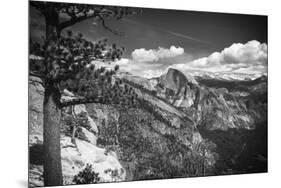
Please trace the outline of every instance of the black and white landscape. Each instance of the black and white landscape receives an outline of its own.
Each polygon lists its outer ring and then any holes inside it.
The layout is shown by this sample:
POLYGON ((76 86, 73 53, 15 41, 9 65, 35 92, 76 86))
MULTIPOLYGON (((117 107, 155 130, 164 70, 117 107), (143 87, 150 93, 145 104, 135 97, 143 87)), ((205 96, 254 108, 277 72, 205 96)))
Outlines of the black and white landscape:
POLYGON ((267 172, 267 111, 267 16, 245 15, 154 9, 30 1, 29 88, 29 183, 31 187, 96 183, 209 176, 267 172))

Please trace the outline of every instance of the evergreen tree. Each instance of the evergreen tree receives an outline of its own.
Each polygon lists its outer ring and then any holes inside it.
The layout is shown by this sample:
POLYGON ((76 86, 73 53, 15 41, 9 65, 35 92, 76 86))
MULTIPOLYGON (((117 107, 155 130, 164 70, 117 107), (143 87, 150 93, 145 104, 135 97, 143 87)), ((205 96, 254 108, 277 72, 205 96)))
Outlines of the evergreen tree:
MULTIPOLYGON (((107 71, 105 68, 97 68, 91 63, 94 61, 113 61, 120 58, 123 52, 123 48, 118 48, 116 44, 109 47, 106 40, 102 40, 94 43, 85 39, 81 33, 75 35, 69 30, 66 35, 62 35, 63 30, 75 24, 88 19, 94 19, 100 22, 105 29, 115 34, 121 34, 106 25, 106 19, 120 19, 123 17, 134 13, 134 10, 124 7, 124 8, 107 6, 64 3, 41 2, 37 1, 30 1, 30 5, 39 11, 41 15, 45 17, 45 35, 43 44, 31 42, 30 47, 30 53, 34 55, 30 57, 30 75, 40 77, 44 88, 45 88, 43 108, 44 117, 43 121, 44 157, 44 182, 45 186, 52 186, 63 185, 60 148, 60 127, 61 109, 67 106, 88 103, 112 103, 104 97, 105 93, 109 93, 110 97, 115 101, 121 101, 115 97, 123 97, 119 95, 114 95, 110 92, 115 82, 104 79, 107 71), (62 93, 66 90, 71 91, 76 96, 68 100, 62 100, 62 93), (64 19, 61 18, 64 14, 64 19)), ((124 86, 122 85, 117 87, 120 91, 124 86)))
POLYGON ((79 184, 91 184, 100 182, 100 180, 99 173, 97 173, 94 171, 93 170, 92 165, 88 164, 86 164, 86 167, 76 175, 74 176, 73 181, 74 183, 79 184))

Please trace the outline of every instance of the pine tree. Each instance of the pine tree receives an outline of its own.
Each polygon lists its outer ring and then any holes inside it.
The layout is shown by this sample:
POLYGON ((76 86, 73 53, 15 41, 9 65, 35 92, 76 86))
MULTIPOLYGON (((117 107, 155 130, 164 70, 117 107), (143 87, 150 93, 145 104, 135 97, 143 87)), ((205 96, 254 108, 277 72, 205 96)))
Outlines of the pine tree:
MULTIPOLYGON (((56 3, 48 2, 30 1, 30 5, 39 11, 41 15, 45 17, 45 35, 43 44, 41 44, 31 41, 30 48, 30 53, 36 56, 31 56, 30 61, 30 75, 40 77, 44 88, 45 88, 43 108, 44 117, 43 121, 44 133, 43 137, 44 143, 44 182, 45 186, 52 186, 63 185, 60 148, 60 128, 59 124, 61 116, 61 109, 67 106, 94 102, 101 103, 110 102, 104 98, 104 94, 110 91, 114 85, 104 82, 104 68, 96 68, 91 61, 113 61, 120 58, 123 52, 123 48, 118 48, 116 44, 111 47, 107 46, 107 40, 102 40, 94 43, 85 39, 81 33, 75 35, 69 29, 64 36, 61 31, 75 24, 88 19, 93 19, 100 22, 105 29, 115 34, 121 33, 110 28, 106 23, 106 19, 120 19, 135 12, 133 9, 98 5, 90 5, 66 3, 56 3), (62 100, 62 94, 65 89, 74 93, 76 97, 69 100, 62 100), (67 15, 68 19, 61 19, 62 14, 67 15)), ((114 101, 119 101, 119 99, 114 99, 114 101)))
POLYGON ((99 173, 97 173, 94 171, 93 170, 92 165, 88 164, 86 164, 86 167, 76 175, 74 176, 73 181, 74 183, 79 184, 91 184, 100 182, 100 180, 99 173))

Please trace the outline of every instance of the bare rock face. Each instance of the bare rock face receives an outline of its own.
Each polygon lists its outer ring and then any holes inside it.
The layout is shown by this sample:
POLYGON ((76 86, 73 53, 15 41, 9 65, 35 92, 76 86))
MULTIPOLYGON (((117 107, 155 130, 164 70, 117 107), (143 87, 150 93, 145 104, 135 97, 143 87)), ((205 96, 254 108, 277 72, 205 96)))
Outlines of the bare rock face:
POLYGON ((165 87, 176 91, 177 90, 178 90, 186 85, 190 83, 196 85, 198 84, 196 80, 191 76, 184 75, 183 73, 176 69, 170 68, 169 68, 167 73, 160 76, 159 81, 161 84, 165 85, 165 87))
POLYGON ((77 147, 71 143, 71 138, 62 136, 61 141, 62 152, 61 150, 62 157, 62 166, 65 184, 72 184, 73 177, 79 173, 79 171, 83 170, 86 164, 91 164, 95 172, 99 173, 99 177, 101 178, 101 182, 124 181, 126 174, 115 153, 113 152, 109 152, 107 153, 105 149, 96 146, 88 142, 81 140, 76 140, 77 147), (107 172, 109 170, 116 171, 118 175, 114 176, 107 172))
POLYGON ((220 89, 215 89, 209 88, 205 91, 202 91, 200 102, 198 104, 202 118, 201 125, 210 130, 226 130, 231 128, 253 129, 255 125, 254 118, 249 114, 249 110, 246 106, 245 102, 239 98, 230 93, 226 90, 220 89))
MULTIPOLYGON (((183 114, 194 121, 197 128, 199 124, 210 130, 217 130, 240 129, 240 128, 249 130, 255 128, 256 123, 264 119, 262 114, 266 111, 265 106, 267 103, 265 98, 267 90, 267 85, 266 78, 262 77, 252 81, 237 81, 205 80, 199 79, 199 83, 191 75, 186 75, 175 69, 170 68, 168 72, 157 78, 150 79, 150 82, 153 87, 147 87, 148 83, 144 81, 140 82, 135 81, 136 77, 133 79, 128 75, 122 79, 128 80, 130 84, 142 91, 142 93, 147 93, 144 97, 148 98, 157 97, 154 99, 149 99, 152 104, 156 104, 159 106, 166 106, 165 109, 171 109, 170 105, 177 109, 178 112, 183 114), (262 99, 263 101, 258 100, 258 98, 262 99), (259 106, 255 106, 256 103, 259 106)), ((174 121, 174 125, 179 125, 179 122, 174 121)))
MULTIPOLYGON (((88 121, 88 126, 82 126, 76 139, 76 145, 71 142, 70 134, 66 134, 69 125, 62 123, 61 145, 63 172, 65 184, 72 184, 73 176, 83 169, 87 163, 92 164, 95 171, 98 172, 103 182, 118 181, 125 181, 147 179, 156 179, 178 177, 201 176, 207 175, 265 171, 267 163, 258 159, 266 159, 267 127, 267 83, 266 78, 242 82, 206 80, 197 80, 174 69, 169 69, 167 73, 157 78, 149 79, 141 78, 128 74, 119 74, 120 78, 134 89, 138 96, 138 105, 130 108, 119 106, 99 104, 74 105, 75 114, 85 114, 88 121), (110 172, 116 172, 113 177, 110 172)), ((29 173, 30 175, 31 185, 42 185, 42 148, 42 109, 44 88, 40 86, 40 81, 30 77, 29 94, 29 119, 31 164, 29 173)), ((71 116, 72 107, 68 107, 64 110, 65 116, 71 116)), ((65 97, 74 97, 70 95, 65 97)))
POLYGON ((201 121, 201 125, 204 125, 206 128, 215 130, 216 129, 225 130, 234 128, 237 129, 245 129, 250 130, 255 129, 258 123, 267 121, 267 81, 264 79, 258 79, 251 81, 236 81, 232 82, 228 81, 204 80, 200 80, 201 86, 199 94, 198 107, 202 117, 205 119, 201 121))
POLYGON ((42 139, 43 131, 43 126, 42 128, 43 120, 43 105, 44 93, 44 89, 41 84, 41 80, 35 77, 30 77, 29 84, 29 107, 28 105, 29 111, 29 143, 30 145, 42 142, 43 138, 42 139))
MULTIPOLYGON (((189 144, 189 150, 195 148, 206 140, 209 140, 216 145, 216 152, 220 158, 215 163, 216 169, 220 169, 220 173, 253 172, 266 171, 266 160, 260 161, 256 159, 261 155, 266 159, 267 143, 267 77, 263 77, 253 80, 232 80, 198 79, 198 82, 193 80, 191 76, 187 77, 177 70, 171 69, 165 74, 157 78, 150 79, 151 90, 146 85, 140 85, 145 82, 134 82, 135 78, 130 80, 129 76, 123 79, 128 80, 128 84, 138 89, 138 94, 145 102, 141 105, 149 110, 157 119, 162 119, 165 125, 157 126, 161 134, 165 133, 176 133, 177 140, 181 140, 181 143, 189 144), (179 128, 182 127, 189 127, 188 131, 183 131, 179 128), (169 125, 181 131, 170 130, 169 125), (185 133, 190 132, 189 136, 183 136, 180 132, 185 133), (262 146, 256 149, 257 144, 262 146), (228 171, 222 169, 232 169, 228 171), (184 123, 180 121, 185 119, 184 123), (187 141, 183 141, 185 137, 187 141)), ((153 124, 154 127, 158 124, 153 124)))
POLYGON ((89 128, 82 127, 81 130, 85 136, 88 141, 93 144, 96 145, 97 136, 96 136, 98 133, 98 129, 96 124, 93 120, 89 115, 89 114, 86 109, 86 106, 83 104, 79 104, 81 105, 76 105, 73 107, 74 109, 75 114, 78 115, 82 113, 85 113, 87 117, 88 121, 88 124, 89 128))
POLYGON ((30 77, 29 82, 29 138, 29 159, 30 163, 29 168, 29 178, 30 186, 33 187, 39 186, 43 186, 43 144, 43 105, 44 93, 44 89, 41 84, 41 80, 34 77, 30 77))
POLYGON ((167 73, 159 77, 159 81, 157 85, 158 95, 162 98, 176 107, 183 107, 188 108, 194 105, 196 97, 198 84, 196 80, 191 76, 188 76, 175 69, 170 68, 167 73))
MULTIPOLYGON (((66 136, 64 132, 61 133, 61 149, 63 176, 65 185, 73 184, 73 177, 85 168, 86 164, 91 164, 95 172, 99 173, 102 182, 123 181, 125 180, 126 172, 123 168, 114 152, 107 152, 106 149, 97 147, 96 143, 98 131, 97 125, 89 115, 84 105, 78 105, 74 107, 75 114, 85 113, 88 119, 88 128, 81 127, 81 133, 85 136, 83 140, 76 138, 76 145, 72 144, 70 136, 66 136), (113 177, 111 172, 115 172, 113 177)), ((40 83, 41 80, 31 77, 29 83, 29 145, 30 147, 29 151, 30 159, 29 178, 31 187, 43 186, 43 159, 44 155, 43 150, 43 101, 44 89, 40 83)), ((69 112, 69 108, 64 110, 69 112)), ((63 123, 61 126, 65 126, 63 123)))
MULTIPOLYGON (((127 109, 125 108, 99 104, 87 104, 86 107, 88 112, 97 124, 99 131, 97 146, 102 147, 108 147, 117 153, 117 155, 126 170, 126 180, 132 180, 141 179, 147 176, 147 172, 151 172, 151 168, 159 159, 163 163, 166 159, 172 168, 177 168, 178 164, 183 169, 183 156, 173 150, 175 146, 181 152, 185 152, 189 155, 197 150, 196 148, 203 140, 199 132, 196 127, 195 122, 191 119, 185 113, 151 93, 146 87, 133 82, 133 79, 126 77, 129 81, 127 83, 132 85, 138 95, 140 106, 127 109), (168 156, 167 159, 162 158, 162 156, 168 156)), ((209 154, 209 159, 213 159, 213 154, 209 154)), ((167 166, 165 171, 171 168, 167 166)), ((163 178, 167 176, 167 174, 163 174, 163 178)), ((184 177, 186 174, 182 174, 184 177)))

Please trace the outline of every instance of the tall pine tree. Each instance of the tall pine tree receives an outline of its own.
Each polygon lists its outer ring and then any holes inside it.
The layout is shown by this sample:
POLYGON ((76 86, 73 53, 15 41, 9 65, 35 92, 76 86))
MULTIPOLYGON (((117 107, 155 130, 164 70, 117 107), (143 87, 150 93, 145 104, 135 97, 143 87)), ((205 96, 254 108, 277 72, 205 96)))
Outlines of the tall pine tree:
POLYGON ((85 39, 82 34, 75 35, 69 30, 66 35, 61 34, 63 30, 75 24, 88 19, 93 19, 98 20, 105 29, 115 34, 121 34, 106 25, 106 19, 120 19, 126 16, 134 13, 134 10, 124 7, 124 8, 108 6, 61 3, 30 1, 30 5, 39 11, 41 15, 45 18, 45 35, 43 44, 35 43, 30 43, 30 54, 32 54, 30 61, 30 75, 40 77, 45 90, 43 108, 44 117, 43 121, 44 161, 44 182, 45 186, 55 186, 63 184, 60 147, 60 123, 61 109, 67 106, 88 103, 119 104, 120 105, 132 105, 136 100, 136 94, 130 90, 126 89, 123 83, 118 80, 114 75, 118 68, 117 66, 114 70, 108 70, 104 67, 96 68, 92 61, 113 61, 121 57, 124 49, 118 48, 115 44, 109 47, 106 40, 99 41, 94 43, 85 39), (62 93, 66 90, 72 92, 75 97, 64 99, 62 97, 62 93), (61 19, 63 14, 65 19, 61 19))

